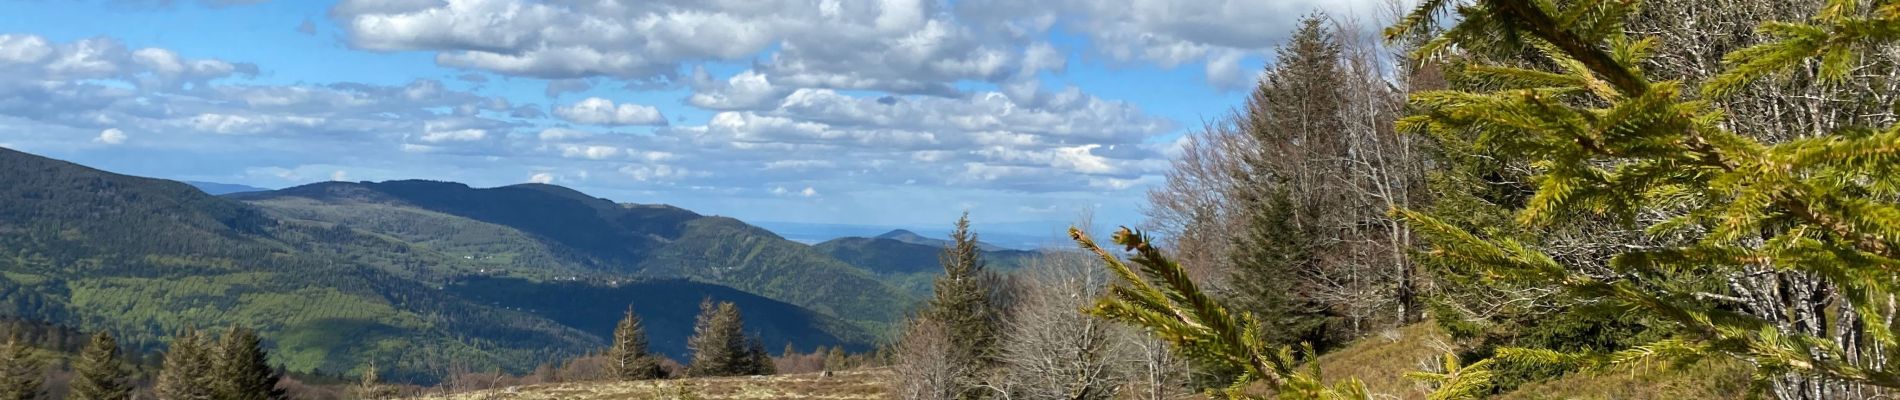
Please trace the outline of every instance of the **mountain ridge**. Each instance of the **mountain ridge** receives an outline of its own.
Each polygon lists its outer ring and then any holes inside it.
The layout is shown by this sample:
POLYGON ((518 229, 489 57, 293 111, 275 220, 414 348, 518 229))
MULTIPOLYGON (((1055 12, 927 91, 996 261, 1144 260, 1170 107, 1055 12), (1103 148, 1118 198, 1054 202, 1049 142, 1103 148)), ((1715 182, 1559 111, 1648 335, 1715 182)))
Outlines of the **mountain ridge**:
MULTIPOLYGON (((661 278, 686 278, 729 286, 838 316, 875 331, 902 317, 909 296, 844 262, 766 230, 729 217, 707 216, 669 205, 618 203, 555 185, 529 184, 479 188, 452 182, 401 180, 378 182, 324 182, 268 192, 246 193, 231 196, 285 218, 323 224, 340 224, 425 243, 448 233, 417 232, 418 226, 450 224, 475 228, 518 231, 507 244, 436 241, 435 245, 481 248, 464 257, 529 257, 536 267, 589 276, 622 275, 661 278), (465 218, 485 225, 456 222, 451 218, 465 218), (381 214, 366 215, 368 209, 381 214)), ((523 272, 525 265, 502 265, 515 272, 523 272)), ((487 236, 512 235, 500 231, 487 236)))
MULTIPOLYGON (((0 147, 0 205, 0 286, 0 316, 65 323, 87 330, 109 330, 130 342, 161 342, 186 326, 207 328, 239 322, 260 329, 273 349, 274 361, 297 371, 350 371, 373 359, 399 380, 426 381, 447 363, 523 372, 539 361, 596 350, 605 343, 595 324, 582 324, 573 318, 467 291, 469 282, 490 279, 490 267, 521 262, 524 271, 558 263, 560 259, 486 259, 450 246, 462 239, 439 235, 469 230, 477 237, 505 245, 547 245, 546 254, 567 250, 564 245, 504 226, 413 206, 448 200, 361 190, 362 184, 331 182, 298 187, 333 198, 333 205, 303 197, 248 193, 219 197, 177 181, 117 174, 0 147), (288 209, 310 214, 361 214, 360 220, 329 222, 284 213, 288 209), (454 226, 422 226, 406 233, 396 228, 415 220, 454 226)), ((661 291, 651 282, 663 282, 677 293, 715 293, 750 304, 767 314, 754 319, 769 341, 792 341, 803 347, 825 345, 868 346, 873 338, 860 321, 844 321, 830 311, 815 310, 712 283, 641 280, 594 288, 610 274, 556 276, 590 271, 579 267, 549 271, 537 281, 510 290, 553 285, 610 299, 661 291)), ((740 222, 701 217, 676 207, 602 203, 566 188, 522 185, 502 192, 566 203, 559 214, 617 215, 634 208, 647 216, 614 221, 622 226, 665 225, 669 216, 695 218, 684 223, 729 229, 740 222)), ((682 336, 691 325, 690 317, 648 318, 654 326, 675 326, 680 332, 649 332, 656 337, 682 336)), ((438 182, 398 184, 394 191, 436 189, 459 192, 464 185, 438 182)), ((689 239, 724 231, 686 228, 647 236, 689 239)), ((680 259, 695 247, 674 245, 653 248, 654 254, 680 259)), ((446 208, 515 224, 522 221, 487 214, 497 207, 446 208)), ((784 275, 799 270, 794 266, 746 271, 784 275)), ((784 278, 778 282, 783 293, 804 282, 784 278)), ((681 349, 662 344, 658 350, 677 356, 681 349)), ((772 243, 773 237, 754 235, 747 240, 772 243)), ((594 317, 607 322, 619 318, 616 312, 594 317)), ((851 298, 851 302, 871 304, 871 298, 851 298)), ((714 264, 726 258, 701 257, 714 264)))

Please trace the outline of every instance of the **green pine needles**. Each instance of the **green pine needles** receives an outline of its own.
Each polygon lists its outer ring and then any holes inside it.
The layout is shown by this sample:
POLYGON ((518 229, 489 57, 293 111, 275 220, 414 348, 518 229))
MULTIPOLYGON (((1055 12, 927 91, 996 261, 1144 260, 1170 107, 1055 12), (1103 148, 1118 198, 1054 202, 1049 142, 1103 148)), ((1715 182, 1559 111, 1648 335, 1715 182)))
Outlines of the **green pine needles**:
POLYGON ((1103 249, 1079 229, 1071 228, 1069 234, 1082 248, 1099 256, 1113 273, 1122 279, 1088 311, 1097 316, 1145 328, 1186 355, 1214 365, 1232 366, 1242 371, 1238 379, 1220 394, 1228 398, 1247 398, 1243 392, 1251 383, 1262 382, 1279 390, 1282 398, 1367 399, 1364 385, 1354 378, 1329 387, 1322 384, 1317 370, 1296 371, 1293 351, 1285 347, 1275 349, 1263 338, 1260 321, 1248 314, 1234 312, 1209 296, 1189 278, 1186 271, 1150 244, 1145 236, 1124 228, 1112 237, 1113 242, 1134 254, 1127 262, 1103 249))
POLYGON ((1642 230, 1664 244, 1626 248, 1610 260, 1611 273, 1584 273, 1538 248, 1505 236, 1458 227, 1416 210, 1395 210, 1433 242, 1432 254, 1496 280, 1561 287, 1582 298, 1611 302, 1679 324, 1681 336, 1615 353, 1569 357, 1604 365, 1725 355, 1752 362, 1764 382, 1792 374, 1889 388, 1900 387, 1900 349, 1893 320, 1900 281, 1900 204, 1900 127, 1852 127, 1830 132, 1792 132, 1793 140, 1767 144, 1763 132, 1733 132, 1718 101, 1797 68, 1814 68, 1824 84, 1843 82, 1871 47, 1900 41, 1900 1, 1830 0, 1810 21, 1769 23, 1760 28, 1776 40, 1726 55, 1726 70, 1694 89, 1679 81, 1651 81, 1642 68, 1656 40, 1626 33, 1622 23, 1642 4, 1629 0, 1482 0, 1465 3, 1427 1, 1386 33, 1392 39, 1429 33, 1443 16, 1456 12, 1458 20, 1420 49, 1421 58, 1463 52, 1450 73, 1486 83, 1475 88, 1417 93, 1411 99, 1418 112, 1400 121, 1401 130, 1434 135, 1466 135, 1487 151, 1525 156, 1534 170, 1535 193, 1516 217, 1518 225, 1534 228, 1605 217, 1642 230), (1810 275, 1823 283, 1809 304, 1840 308, 1809 319, 1759 312, 1747 285, 1730 284, 1730 293, 1643 283, 1641 277, 1688 273, 1721 277, 1755 272, 1810 275), (1489 58, 1522 58, 1535 55, 1525 62, 1488 62, 1489 58))
MULTIPOLYGON (((1580 302, 1646 316, 1672 336, 1619 350, 1573 352, 1533 348, 1498 348, 1491 358, 1470 362, 1448 355, 1440 371, 1410 374, 1436 388, 1431 399, 1478 398, 1492 393, 1494 364, 1559 366, 1566 371, 1653 362, 1683 363, 1709 357, 1732 357, 1755 365, 1756 390, 1775 390, 1780 398, 1866 396, 1863 387, 1900 388, 1900 296, 1900 130, 1890 118, 1852 116, 1797 132, 1754 132, 1764 125, 1732 122, 1728 100, 1803 72, 1823 88, 1876 81, 1899 63, 1889 58, 1900 39, 1900 1, 1828 0, 1805 22, 1770 22, 1759 27, 1771 40, 1726 55, 1723 70, 1700 82, 1653 80, 1644 67, 1660 40, 1630 33, 1625 26, 1643 7, 1637 0, 1427 0, 1385 33, 1393 41, 1422 40, 1413 58, 1443 69, 1454 89, 1412 93, 1410 115, 1398 121, 1398 130, 1471 144, 1471 151, 1507 156, 1529 168, 1529 191, 1512 219, 1470 228, 1415 209, 1392 210, 1431 242, 1427 253, 1439 266, 1484 286, 1557 288, 1580 302), (1583 267, 1525 237, 1523 232, 1558 232, 1563 226, 1604 224, 1642 234, 1644 241, 1612 245, 1606 265, 1583 267)), ((1243 371, 1225 396, 1238 399, 1242 386, 1262 382, 1285 398, 1365 398, 1365 389, 1354 379, 1325 387, 1315 371, 1298 371, 1292 350, 1272 348, 1262 340, 1261 323, 1212 299, 1140 234, 1123 228, 1113 241, 1133 254, 1126 262, 1072 228, 1071 236, 1123 279, 1091 311, 1098 316, 1144 327, 1191 357, 1243 371)), ((1835 113, 1824 103, 1808 113, 1835 113)))

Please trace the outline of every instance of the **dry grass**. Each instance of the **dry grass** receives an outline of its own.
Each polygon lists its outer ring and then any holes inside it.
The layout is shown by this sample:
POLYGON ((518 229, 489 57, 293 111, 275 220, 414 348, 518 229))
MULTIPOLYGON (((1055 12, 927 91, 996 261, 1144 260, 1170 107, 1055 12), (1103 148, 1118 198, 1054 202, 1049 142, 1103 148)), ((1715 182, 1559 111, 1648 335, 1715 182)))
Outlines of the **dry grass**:
MULTIPOLYGON (((841 372, 821 378, 819 374, 804 374, 752 377, 710 378, 632 382, 581 382, 524 386, 493 390, 421 397, 427 400, 683 399, 887 399, 887 384, 892 377, 887 368, 841 372)), ((1496 398, 1516 400, 1549 399, 1695 399, 1738 398, 1745 395, 1750 369, 1743 363, 1714 359, 1679 369, 1657 367, 1625 369, 1600 373, 1579 373, 1545 382, 1528 384, 1496 398)), ((1403 376, 1404 372, 1422 369, 1439 361, 1450 338, 1434 324, 1424 323, 1369 337, 1321 357, 1319 362, 1326 378, 1356 377, 1365 383, 1376 399, 1424 399, 1428 390, 1403 376)))
POLYGON ((1710 358, 1680 369, 1657 366, 1636 367, 1593 374, 1572 374, 1555 380, 1525 385, 1512 392, 1497 397, 1501 400, 1582 399, 1727 399, 1746 398, 1752 368, 1743 362, 1724 358, 1710 358))
MULTIPOLYGON (((1576 373, 1548 381, 1528 384, 1494 398, 1506 400, 1583 399, 1720 399, 1745 397, 1751 368, 1744 363, 1725 359, 1710 359, 1678 369, 1659 366, 1626 367, 1604 372, 1576 373)), ((1429 389, 1403 376, 1404 372, 1425 369, 1440 362, 1450 340, 1447 334, 1434 324, 1422 323, 1401 328, 1396 331, 1359 340, 1346 347, 1322 356, 1319 361, 1324 375, 1329 382, 1347 377, 1357 377, 1377 399, 1425 399, 1429 389)))
POLYGON ((710 400, 733 399, 886 399, 886 384, 891 376, 886 369, 837 372, 829 377, 813 374, 685 379, 629 382, 578 382, 524 386, 445 395, 432 395, 419 398, 426 400, 510 400, 601 399, 703 399, 710 400))
POLYGON ((1434 323, 1419 323, 1360 339, 1345 347, 1321 356, 1319 361, 1323 376, 1330 383, 1349 377, 1357 378, 1366 384, 1367 389, 1379 398, 1396 399, 1424 399, 1429 390, 1403 376, 1406 372, 1418 370, 1440 363, 1450 341, 1449 336, 1434 323))

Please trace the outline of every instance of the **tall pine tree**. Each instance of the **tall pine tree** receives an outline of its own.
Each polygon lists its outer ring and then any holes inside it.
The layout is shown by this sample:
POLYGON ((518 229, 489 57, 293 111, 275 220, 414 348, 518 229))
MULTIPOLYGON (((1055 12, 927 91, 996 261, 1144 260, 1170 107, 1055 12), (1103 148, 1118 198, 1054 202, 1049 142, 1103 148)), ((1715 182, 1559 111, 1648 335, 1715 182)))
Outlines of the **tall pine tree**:
POLYGON ((219 400, 274 400, 287 398, 285 391, 277 386, 281 377, 268 363, 268 355, 262 346, 261 339, 253 330, 239 326, 232 326, 226 333, 217 347, 213 359, 214 391, 219 400))
POLYGON ((629 308, 617 325, 613 335, 613 342, 607 353, 608 373, 612 379, 626 381, 664 378, 665 372, 656 356, 648 352, 648 342, 640 317, 629 308))
POLYGON ((1260 317, 1270 342, 1286 345, 1309 343, 1324 348, 1349 338, 1326 334, 1327 306, 1316 300, 1318 289, 1311 283, 1326 275, 1353 275, 1342 271, 1361 267, 1345 256, 1347 236, 1363 222, 1351 218, 1346 184, 1348 151, 1345 115, 1347 74, 1341 66, 1342 46, 1322 14, 1304 17, 1288 43, 1277 50, 1275 63, 1266 72, 1247 103, 1242 125, 1254 147, 1240 157, 1241 164, 1235 182, 1235 212, 1242 221, 1242 231, 1232 237, 1230 258, 1235 269, 1227 276, 1243 309, 1260 317))
POLYGON ((74 367, 75 375, 71 383, 71 392, 68 398, 72 400, 130 400, 133 388, 126 378, 127 368, 121 354, 117 341, 107 332, 101 331, 92 337, 88 345, 82 352, 74 367))
POLYGON ((9 338, 5 346, 0 348, 0 400, 36 400, 44 395, 43 383, 44 365, 33 353, 33 349, 16 336, 9 338))
POLYGON ((157 378, 154 389, 159 400, 204 400, 213 399, 215 394, 213 387, 213 364, 207 340, 202 333, 194 329, 188 328, 173 337, 169 350, 165 353, 162 368, 157 378))
POLYGON ((1268 342, 1280 345, 1296 345, 1302 343, 1314 343, 1321 340, 1325 321, 1322 307, 1302 295, 1302 276, 1311 265, 1310 243, 1315 235, 1295 222, 1295 206, 1286 191, 1275 188, 1263 188, 1258 198, 1247 199, 1247 222, 1243 231, 1234 236, 1233 265, 1236 269, 1230 278, 1238 305, 1255 316, 1265 325, 1262 333, 1268 342))

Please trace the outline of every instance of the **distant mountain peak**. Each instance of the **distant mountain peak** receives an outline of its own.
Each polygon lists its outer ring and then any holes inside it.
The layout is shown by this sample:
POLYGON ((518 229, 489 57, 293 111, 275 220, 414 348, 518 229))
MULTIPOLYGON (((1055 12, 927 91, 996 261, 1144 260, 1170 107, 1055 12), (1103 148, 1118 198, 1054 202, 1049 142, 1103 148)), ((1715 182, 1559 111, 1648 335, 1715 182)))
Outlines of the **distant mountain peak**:
POLYGON ((236 193, 266 191, 273 190, 273 189, 237 184, 197 181, 182 181, 210 195, 220 195, 236 193))
MULTIPOLYGON (((950 240, 927 237, 905 229, 895 229, 886 233, 873 237, 875 239, 893 240, 906 243, 944 248, 951 247, 955 243, 950 240)), ((986 243, 979 240, 977 244, 978 248, 983 251, 997 251, 1006 250, 1005 248, 986 243)))
POLYGON ((896 239, 913 238, 928 239, 907 229, 895 229, 886 233, 875 236, 876 239, 896 239))

